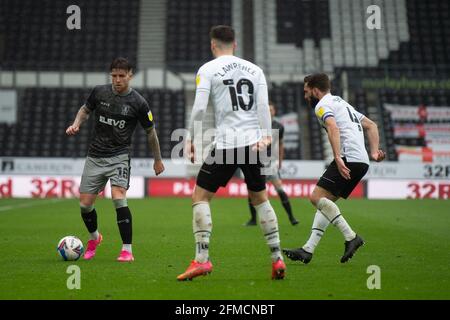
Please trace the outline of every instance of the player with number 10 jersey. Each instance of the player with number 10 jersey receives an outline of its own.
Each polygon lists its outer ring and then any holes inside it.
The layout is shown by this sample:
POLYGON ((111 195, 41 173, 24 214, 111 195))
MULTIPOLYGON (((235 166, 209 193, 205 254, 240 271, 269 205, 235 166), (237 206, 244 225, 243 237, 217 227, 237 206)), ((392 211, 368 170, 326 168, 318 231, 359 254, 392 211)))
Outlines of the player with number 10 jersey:
POLYGON ((205 64, 199 69, 196 79, 197 89, 189 128, 192 140, 187 143, 192 162, 194 161, 196 124, 202 121, 210 97, 211 98, 215 113, 216 134, 214 146, 200 169, 192 198, 193 216, 193 231, 196 244, 196 253, 195 258, 184 273, 178 275, 177 280, 187 280, 212 272, 212 264, 209 258, 209 239, 213 228, 209 203, 220 186, 225 186, 239 167, 243 172, 251 201, 259 215, 260 225, 271 253, 272 263, 272 279, 284 279, 285 267, 281 253, 277 218, 267 196, 264 177, 258 151, 266 150, 271 141, 271 119, 268 102, 268 89, 263 71, 257 66, 233 55, 236 46, 234 31, 230 26, 216 26, 211 29, 211 50, 215 59, 205 64))
POLYGON ((197 91, 201 91, 208 92, 214 107, 216 128, 216 149, 223 149, 237 148, 254 144, 262 138, 261 127, 257 114, 257 108, 256 103, 267 98, 267 86, 265 77, 263 72, 259 67, 248 61, 232 55, 223 55, 203 65, 199 70, 196 78, 197 84, 197 91))

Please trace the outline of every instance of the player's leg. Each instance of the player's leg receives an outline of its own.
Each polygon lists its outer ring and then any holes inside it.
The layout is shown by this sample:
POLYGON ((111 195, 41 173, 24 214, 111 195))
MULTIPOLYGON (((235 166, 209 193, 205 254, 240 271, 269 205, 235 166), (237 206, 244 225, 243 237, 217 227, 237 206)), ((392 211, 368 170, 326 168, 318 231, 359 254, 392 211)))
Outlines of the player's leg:
POLYGON ((80 203, 81 215, 84 223, 90 234, 90 240, 97 240, 99 236, 98 230, 97 215, 94 205, 97 195, 97 194, 80 193, 80 203))
POLYGON ((316 186, 311 195, 310 198, 311 203, 330 221, 330 223, 337 227, 343 235, 346 241, 348 241, 354 238, 356 234, 355 233, 342 215, 339 208, 335 202, 338 198, 328 191, 320 186, 316 186))
POLYGON ((122 241, 122 248, 119 257, 116 259, 120 262, 124 262, 135 261, 132 252, 132 215, 127 203, 126 194, 127 190, 125 188, 113 185, 111 188, 111 194, 113 202, 115 207, 116 213, 117 223, 122 241))
MULTIPOLYGON (((251 202, 251 201, 250 197, 247 198, 248 202, 248 205, 251 217, 250 218, 247 223, 244 224, 244 226, 256 226, 257 224, 256 210, 251 202)), ((242 170, 239 169, 240 174, 241 179, 243 176, 242 170)))
POLYGON ((212 220, 210 206, 209 204, 214 195, 214 193, 207 190, 197 185, 196 184, 192 197, 193 219, 193 232, 195 240, 196 249, 195 258, 196 262, 204 263, 209 260, 209 245, 212 228, 212 220))
POLYGON ((107 180, 102 167, 98 160, 88 157, 87 156, 80 185, 80 204, 81 216, 86 227, 90 235, 90 241, 88 239, 87 248, 83 258, 87 260, 92 259, 95 255, 97 246, 100 244, 103 238, 101 233, 98 232, 97 213, 94 204, 97 196, 100 191, 103 190, 107 180))
POLYGON ((249 195, 252 202, 253 203, 258 215, 260 225, 267 243, 271 252, 272 261, 276 261, 282 258, 280 247, 280 243, 279 232, 278 226, 277 217, 268 199, 266 190, 259 191, 257 192, 249 190, 249 195))
POLYGON ((111 186, 111 194, 116 212, 116 219, 122 242, 122 248, 118 258, 116 259, 120 262, 126 262, 135 261, 132 252, 132 215, 127 202, 126 193, 129 188, 130 174, 130 161, 128 155, 124 154, 109 158, 108 161, 111 165, 108 174, 111 186))
MULTIPOLYGON (((312 258, 314 252, 327 228, 330 223, 326 216, 319 211, 321 210, 317 210, 313 222, 310 236, 307 241, 302 247, 294 249, 283 249, 283 252, 292 260, 297 261, 301 261, 306 264, 310 262, 312 258)), ((334 197, 331 193, 327 196, 334 197)))
POLYGON ((313 254, 315 250, 327 228, 330 223, 328 219, 319 211, 321 210, 317 210, 313 221, 310 237, 307 241, 303 247, 305 251, 310 253, 313 254))
POLYGON ((271 253, 272 265, 272 279, 283 279, 285 274, 286 267, 283 261, 283 258, 281 253, 279 231, 277 217, 268 199, 266 190, 265 189, 261 191, 255 191, 249 190, 249 195, 258 215, 260 225, 265 239, 271 253))
POLYGON ((96 253, 96 249, 103 239, 103 236, 98 232, 97 213, 94 205, 97 195, 97 194, 80 193, 80 203, 81 215, 85 225, 88 230, 90 234, 90 238, 88 241, 86 251, 83 258, 86 260, 90 260, 94 257, 96 253))
POLYGON ((288 196, 284 190, 283 188, 281 179, 277 177, 274 178, 270 180, 272 184, 273 184, 278 195, 287 214, 292 225, 296 225, 299 223, 295 218, 292 212, 292 210, 290 202, 288 196))
POLYGON ((193 231, 195 242, 195 257, 190 264, 184 273, 178 275, 177 280, 182 281, 187 280, 191 280, 196 277, 202 275, 206 275, 212 272, 213 267, 209 257, 209 245, 212 228, 212 221, 209 203, 215 193, 205 189, 197 184, 194 189, 192 197, 193 221, 193 231))
POLYGON ((248 197, 248 204, 251 216, 250 220, 244 225, 249 226, 253 226, 257 225, 257 214, 255 209, 251 201, 250 197, 248 197))
POLYGON ((345 239, 345 247, 344 254, 341 259, 341 262, 345 262, 349 260, 360 246, 364 244, 363 239, 356 234, 352 229, 346 220, 341 213, 339 208, 334 201, 336 201, 335 196, 329 198, 329 192, 326 190, 318 186, 317 185, 311 196, 311 202, 315 205, 318 210, 323 213, 330 222, 332 224, 342 233, 345 239))
POLYGON ((272 263, 272 279, 284 279, 286 267, 283 261, 283 257, 281 253, 279 231, 277 217, 268 199, 266 188, 266 178, 262 173, 263 166, 258 157, 248 147, 246 153, 249 155, 247 163, 240 166, 245 178, 250 199, 256 210, 261 228, 265 239, 271 253, 272 263), (252 164, 251 159, 255 159, 259 159, 256 164, 252 164))
MULTIPOLYGON (((209 257, 209 246, 212 229, 212 218, 209 203, 220 186, 226 185, 236 170, 236 166, 229 164, 224 164, 223 162, 215 163, 215 158, 216 150, 213 150, 202 166, 197 177, 197 180, 192 197, 193 221, 193 231, 196 249, 195 258, 184 273, 180 274, 176 279, 181 281, 186 280, 191 280, 197 276, 209 274, 213 267, 209 257)), ((221 153, 226 151, 217 151, 221 153)))
POLYGON ((346 262, 351 258, 358 248, 364 244, 363 239, 354 232, 346 220, 342 215, 339 208, 336 204, 337 199, 341 197, 345 199, 350 195, 353 190, 366 173, 368 169, 368 165, 364 163, 347 163, 344 157, 344 161, 351 172, 351 180, 346 180, 341 176, 334 161, 332 162, 318 182, 317 185, 310 198, 312 203, 321 213, 325 215, 328 220, 341 231, 345 239, 345 247, 344 254, 341 259, 341 262, 346 262))

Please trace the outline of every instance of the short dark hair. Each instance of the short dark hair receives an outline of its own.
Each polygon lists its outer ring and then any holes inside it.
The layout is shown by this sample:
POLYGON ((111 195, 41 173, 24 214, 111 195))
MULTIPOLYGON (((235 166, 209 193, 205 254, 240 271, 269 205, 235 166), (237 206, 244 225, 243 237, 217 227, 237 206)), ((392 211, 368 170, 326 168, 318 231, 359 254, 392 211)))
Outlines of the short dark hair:
POLYGON ((331 89, 331 85, 330 80, 327 74, 323 73, 318 73, 310 75, 309 75, 304 78, 304 82, 307 83, 307 86, 312 89, 312 88, 316 88, 323 92, 327 92, 331 89))
POLYGON ((110 66, 110 71, 114 70, 112 69, 117 69, 126 70, 127 72, 132 70, 133 68, 131 64, 126 58, 122 57, 118 57, 113 60, 110 66))
POLYGON ((211 28, 210 33, 210 38, 213 39, 218 40, 222 42, 227 44, 231 43, 235 41, 235 33, 234 29, 230 26, 224 25, 216 25, 211 28))

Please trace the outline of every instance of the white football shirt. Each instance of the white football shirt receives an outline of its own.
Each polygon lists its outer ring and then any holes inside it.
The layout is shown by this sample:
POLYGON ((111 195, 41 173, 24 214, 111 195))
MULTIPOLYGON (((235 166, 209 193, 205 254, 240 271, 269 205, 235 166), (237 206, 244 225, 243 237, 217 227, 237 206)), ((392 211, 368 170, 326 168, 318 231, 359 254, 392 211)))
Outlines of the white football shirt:
POLYGON ((268 105, 268 96, 266 80, 262 69, 250 62, 232 55, 223 55, 205 64, 199 69, 196 79, 197 91, 208 91, 214 108, 215 116, 216 130, 215 141, 217 149, 227 149, 243 147, 254 144, 262 138, 262 134, 260 122, 258 117, 257 106, 263 103, 268 105))
POLYGON ((364 115, 355 110, 351 105, 338 96, 334 96, 328 93, 319 101, 315 108, 315 112, 320 124, 324 127, 325 120, 329 117, 334 117, 340 133, 340 148, 341 156, 344 156, 348 162, 360 162, 369 164, 369 158, 365 146, 363 129, 360 121, 364 118, 364 115))

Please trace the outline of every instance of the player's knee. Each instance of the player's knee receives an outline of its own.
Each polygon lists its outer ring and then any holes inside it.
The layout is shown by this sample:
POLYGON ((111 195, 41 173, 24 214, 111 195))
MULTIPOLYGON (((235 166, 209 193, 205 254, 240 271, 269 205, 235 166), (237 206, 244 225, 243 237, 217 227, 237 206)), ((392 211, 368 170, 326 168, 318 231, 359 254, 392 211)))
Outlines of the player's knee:
POLYGON ((253 192, 249 191, 249 199, 253 206, 256 206, 261 204, 267 201, 268 199, 265 189, 264 191, 257 192, 253 192))
POLYGON ((93 211, 94 207, 94 205, 93 204, 89 205, 82 204, 80 201, 80 209, 82 214, 92 213, 91 212, 93 211))
POLYGON ((322 196, 318 193, 314 191, 313 191, 309 198, 310 201, 316 208, 319 201, 322 196))
POLYGON ((204 189, 197 186, 196 186, 192 195, 192 203, 194 204, 198 202, 210 202, 211 198, 213 194, 204 189))
POLYGON ((201 202, 209 202, 209 200, 204 196, 200 194, 194 192, 192 195, 191 200, 192 198, 192 203, 195 204, 201 202))
POLYGON ((81 194, 79 203, 81 208, 86 207, 86 208, 93 207, 95 201, 95 197, 88 196, 84 196, 82 195, 81 194))
POLYGON ((122 199, 126 198, 127 189, 120 187, 113 187, 111 190, 111 195, 113 199, 122 199))

